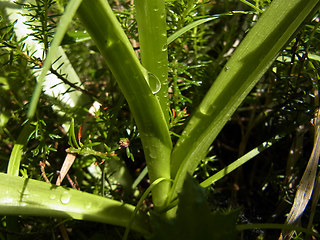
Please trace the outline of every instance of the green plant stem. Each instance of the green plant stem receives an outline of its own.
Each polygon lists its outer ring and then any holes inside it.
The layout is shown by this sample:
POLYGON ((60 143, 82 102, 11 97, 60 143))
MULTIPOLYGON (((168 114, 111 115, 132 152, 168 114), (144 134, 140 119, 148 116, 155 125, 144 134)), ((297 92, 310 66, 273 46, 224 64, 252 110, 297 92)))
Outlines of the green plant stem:
MULTIPOLYGON (((149 177, 152 182, 159 178, 170 178, 170 159, 172 144, 168 130, 168 126, 158 99, 152 92, 146 79, 144 70, 136 56, 134 51, 129 41, 112 11, 107 1, 103 0, 97 0, 93 3, 89 0, 84 0, 80 6, 78 12, 79 17, 94 41, 103 56, 123 93, 129 105, 139 130, 143 146, 148 168, 149 177)), ((152 190, 153 201, 156 207, 160 207, 165 203, 170 187, 170 183, 166 182, 162 182, 152 190)))
POLYGON ((139 42, 142 65, 149 71, 155 75, 159 80, 161 84, 161 88, 157 95, 168 124, 169 122, 169 112, 168 89, 168 63, 167 46, 166 15, 165 0, 135 0, 136 18, 138 24, 139 42))
MULTIPOLYGON (((4 173, 0 173, 0 192, 5 194, 0 194, 0 215, 23 215, 68 218, 106 223, 126 227, 129 222, 135 207, 129 204, 91 194, 68 188, 60 187, 36 180, 13 176, 4 173)), ((146 235, 149 233, 146 215, 138 212, 135 217, 131 225, 132 229, 146 235)))
POLYGON ((180 191, 186 175, 188 172, 192 174, 199 163, 205 156, 207 150, 228 120, 264 73, 272 63, 276 57, 278 53, 289 40, 296 31, 299 26, 314 9, 319 1, 311 0, 274 0, 269 7, 256 24, 247 35, 219 75, 194 114, 187 125, 174 149, 172 154, 171 171, 172 176, 175 180, 171 193, 170 199, 174 199, 176 195, 180 191))
MULTIPOLYGON (((8 165, 7 169, 7 173, 8 175, 17 176, 19 175, 20 165, 24 149, 27 144, 30 133, 31 134, 32 130, 32 126, 31 126, 29 121, 27 121, 23 127, 23 128, 13 148, 10 156, 8 165)), ((7 228, 8 232, 7 237, 8 240, 14 240, 18 237, 11 233, 13 232, 18 232, 20 231, 17 216, 6 216, 6 220, 7 228)))

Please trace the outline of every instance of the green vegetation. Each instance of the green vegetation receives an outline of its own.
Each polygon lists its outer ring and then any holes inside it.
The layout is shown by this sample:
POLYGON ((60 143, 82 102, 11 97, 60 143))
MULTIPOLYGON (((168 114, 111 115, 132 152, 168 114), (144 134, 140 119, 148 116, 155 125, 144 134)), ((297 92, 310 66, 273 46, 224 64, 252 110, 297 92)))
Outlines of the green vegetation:
POLYGON ((320 137, 318 124, 320 51, 319 0, 256 0, 251 2, 244 0, 108 0, 68 0, 34 0, 13 2, 1 0, 0 39, 0 182, 1 239, 37 238, 70 239, 213 239, 308 239, 319 236, 317 218, 319 214, 318 200, 320 195, 318 167, 320 137))

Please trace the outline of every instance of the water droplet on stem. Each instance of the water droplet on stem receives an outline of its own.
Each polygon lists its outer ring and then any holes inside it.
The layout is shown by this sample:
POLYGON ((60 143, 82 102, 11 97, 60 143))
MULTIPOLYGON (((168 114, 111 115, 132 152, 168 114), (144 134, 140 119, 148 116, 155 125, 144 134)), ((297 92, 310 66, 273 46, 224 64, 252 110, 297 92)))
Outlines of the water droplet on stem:
POLYGON ((213 113, 214 109, 212 106, 210 106, 202 104, 201 106, 200 104, 200 113, 204 115, 209 116, 213 113))
POLYGON ((160 91, 161 87, 161 84, 159 80, 155 75, 150 72, 148 72, 148 82, 151 90, 153 94, 154 94, 160 91))
POLYGON ((164 44, 162 48, 162 51, 167 51, 167 44, 164 44))
POLYGON ((71 197, 70 193, 65 191, 65 192, 62 193, 60 199, 61 203, 66 204, 68 204, 71 198, 71 197))
POLYGON ((56 196, 55 194, 50 194, 50 196, 49 196, 51 200, 53 200, 57 197, 56 196))

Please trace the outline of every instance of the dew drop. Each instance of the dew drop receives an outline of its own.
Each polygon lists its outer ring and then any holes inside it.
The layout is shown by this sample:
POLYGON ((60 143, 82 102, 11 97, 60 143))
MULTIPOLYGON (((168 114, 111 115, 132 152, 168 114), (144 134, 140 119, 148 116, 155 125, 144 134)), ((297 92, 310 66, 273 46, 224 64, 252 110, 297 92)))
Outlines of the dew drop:
POLYGON ((208 115, 207 112, 207 107, 200 106, 200 113, 204 115, 208 115))
POLYGON ((150 152, 149 157, 150 161, 152 159, 156 159, 156 155, 154 153, 150 152))
POLYGON ((153 94, 158 93, 161 88, 161 83, 160 81, 155 75, 144 68, 142 68, 142 70, 144 77, 150 88, 153 94))
POLYGON ((153 94, 158 93, 161 88, 161 84, 159 80, 155 75, 150 72, 148 72, 148 82, 151 90, 153 94))
POLYGON ((167 44, 164 44, 162 48, 162 51, 167 51, 167 44))
POLYGON ((50 194, 49 198, 52 200, 54 200, 56 197, 56 195, 54 194, 50 194))
POLYGON ((61 195, 60 199, 61 203, 66 204, 68 204, 70 200, 71 196, 68 192, 63 192, 61 195))
POLYGON ((92 202, 88 202, 85 207, 86 209, 90 209, 92 206, 92 202))
POLYGON ((209 116, 211 115, 214 109, 212 106, 207 106, 209 105, 202 104, 202 107, 200 104, 200 113, 204 115, 209 116))

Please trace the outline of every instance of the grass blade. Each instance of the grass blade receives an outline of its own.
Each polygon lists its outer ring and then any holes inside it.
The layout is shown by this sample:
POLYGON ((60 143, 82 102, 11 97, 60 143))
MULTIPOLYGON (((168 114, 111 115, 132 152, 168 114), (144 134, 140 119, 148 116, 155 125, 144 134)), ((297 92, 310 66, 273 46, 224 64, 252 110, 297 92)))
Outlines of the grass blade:
POLYGON ((254 12, 246 11, 233 11, 229 13, 217 14, 210 17, 205 18, 197 20, 180 29, 174 33, 170 36, 169 36, 167 40, 167 44, 169 44, 181 36, 188 31, 204 23, 220 18, 224 16, 232 16, 236 14, 254 14, 254 12))
POLYGON ((256 10, 257 12, 262 13, 264 12, 253 4, 248 1, 244 0, 240 0, 240 1, 249 6, 256 10))
POLYGON ((257 147, 230 164, 226 167, 207 179, 201 183, 200 182, 200 186, 205 188, 209 186, 225 176, 236 169, 244 164, 259 154, 266 149, 270 147, 277 141, 282 138, 280 137, 276 137, 270 141, 267 141, 263 143, 257 147))

